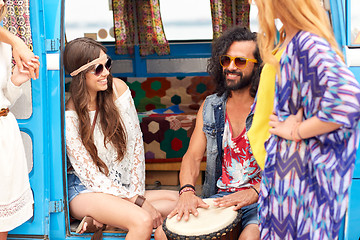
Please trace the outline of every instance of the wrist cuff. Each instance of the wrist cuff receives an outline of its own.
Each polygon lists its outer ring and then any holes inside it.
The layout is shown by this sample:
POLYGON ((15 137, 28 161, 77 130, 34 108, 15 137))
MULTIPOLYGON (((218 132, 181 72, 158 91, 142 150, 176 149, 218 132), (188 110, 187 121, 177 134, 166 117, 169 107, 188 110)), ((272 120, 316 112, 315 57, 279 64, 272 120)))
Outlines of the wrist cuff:
POLYGON ((144 203, 146 199, 145 197, 138 195, 135 201, 135 204, 139 206, 139 207, 143 207, 142 206, 144 203))

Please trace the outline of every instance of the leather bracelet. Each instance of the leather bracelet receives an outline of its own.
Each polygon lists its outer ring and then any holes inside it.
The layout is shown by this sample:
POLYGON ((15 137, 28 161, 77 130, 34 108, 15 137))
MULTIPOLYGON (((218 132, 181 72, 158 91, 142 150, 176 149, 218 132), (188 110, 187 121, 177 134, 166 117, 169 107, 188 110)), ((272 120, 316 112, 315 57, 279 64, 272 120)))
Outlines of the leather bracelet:
POLYGON ((195 187, 193 185, 189 184, 187 184, 183 185, 179 190, 179 194, 181 191, 182 189, 183 191, 183 189, 188 187, 193 189, 195 192, 195 187))
POLYGON ((146 199, 146 198, 140 195, 138 195, 134 203, 140 207, 142 207, 142 206, 144 203, 146 199))
POLYGON ((252 186, 249 187, 252 188, 257 194, 259 197, 259 192, 252 186))

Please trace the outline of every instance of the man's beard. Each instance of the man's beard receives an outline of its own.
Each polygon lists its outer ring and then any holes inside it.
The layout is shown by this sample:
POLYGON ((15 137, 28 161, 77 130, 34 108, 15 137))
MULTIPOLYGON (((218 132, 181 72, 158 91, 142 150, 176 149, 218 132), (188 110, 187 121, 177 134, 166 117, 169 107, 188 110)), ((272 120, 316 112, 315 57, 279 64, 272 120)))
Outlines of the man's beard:
POLYGON ((249 75, 244 76, 244 75, 242 72, 232 71, 226 69, 224 70, 225 82, 225 89, 229 91, 233 91, 240 90, 246 88, 251 84, 252 80, 252 75, 254 74, 253 72, 249 75), (228 74, 234 74, 240 76, 240 80, 232 84, 231 81, 229 85, 229 83, 225 76, 228 74))

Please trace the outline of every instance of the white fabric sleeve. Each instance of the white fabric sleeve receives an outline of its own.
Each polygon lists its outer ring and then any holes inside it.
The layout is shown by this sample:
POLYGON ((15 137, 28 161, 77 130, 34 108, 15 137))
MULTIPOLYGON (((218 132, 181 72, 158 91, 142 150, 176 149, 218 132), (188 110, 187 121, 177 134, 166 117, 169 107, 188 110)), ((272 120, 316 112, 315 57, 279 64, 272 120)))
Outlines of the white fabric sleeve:
POLYGON ((9 100, 11 105, 13 105, 16 101, 21 95, 22 94, 22 90, 21 86, 15 86, 12 82, 10 78, 9 79, 7 82, 6 89, 4 89, 4 93, 6 98, 9 100))

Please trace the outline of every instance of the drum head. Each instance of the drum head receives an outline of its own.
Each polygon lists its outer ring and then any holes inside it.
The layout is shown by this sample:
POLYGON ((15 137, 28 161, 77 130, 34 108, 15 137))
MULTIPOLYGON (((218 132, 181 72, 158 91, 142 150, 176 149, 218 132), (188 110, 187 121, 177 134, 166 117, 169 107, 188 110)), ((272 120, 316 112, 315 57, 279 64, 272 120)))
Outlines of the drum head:
POLYGON ((209 209, 199 208, 197 209, 199 213, 197 218, 191 213, 188 221, 185 221, 183 217, 180 221, 177 221, 176 216, 175 216, 170 219, 165 219, 163 226, 165 233, 170 234, 176 234, 180 236, 195 236, 208 235, 214 233, 218 233, 221 231, 231 230, 232 227, 238 224, 241 218, 241 211, 234 211, 232 206, 227 208, 214 206, 213 199, 209 198, 210 199, 202 199, 209 205, 209 209))

